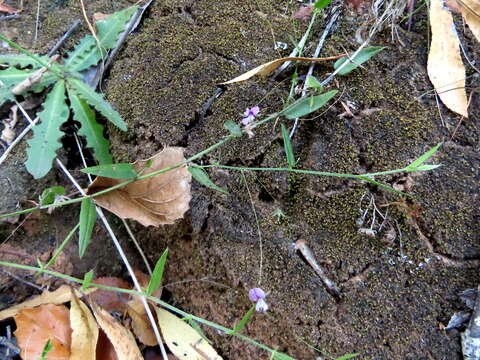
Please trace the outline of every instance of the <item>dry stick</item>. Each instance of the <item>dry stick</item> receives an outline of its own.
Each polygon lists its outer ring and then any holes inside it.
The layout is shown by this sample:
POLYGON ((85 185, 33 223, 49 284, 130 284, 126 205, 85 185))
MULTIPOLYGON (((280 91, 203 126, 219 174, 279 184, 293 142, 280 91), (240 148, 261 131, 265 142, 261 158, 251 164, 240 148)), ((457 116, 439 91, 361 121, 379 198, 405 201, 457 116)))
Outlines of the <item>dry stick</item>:
POLYGON ((38 116, 33 120, 29 124, 18 136, 9 146, 5 151, 0 158, 0 165, 4 162, 8 155, 13 149, 21 140, 31 129, 39 120, 38 116))
POLYGON ((81 21, 77 19, 72 24, 62 37, 60 38, 53 48, 49 51, 48 56, 50 57, 54 55, 68 38, 74 32, 81 22, 81 21))
MULTIPOLYGON (((117 238, 100 207, 96 206, 96 210, 98 215, 102 221, 110 236, 123 262, 124 263, 137 291, 142 293, 142 290, 137 278, 117 238)), ((145 309, 148 318, 150 322, 161 351, 164 360, 169 360, 157 325, 150 308, 146 300, 145 296, 140 296, 140 299, 145 309)), ((58 165, 72 183, 84 197, 86 194, 82 188, 76 181, 60 160, 56 159, 58 165)))
MULTIPOLYGON (((340 16, 341 10, 340 6, 336 6, 332 11, 332 15, 325 29, 320 38, 316 49, 313 57, 318 58, 322 48, 327 37, 331 31, 339 16, 340 16)), ((292 129, 289 135, 290 138, 292 138, 298 126, 299 118, 296 118, 292 129)), ((316 66, 314 62, 310 64, 307 74, 307 78, 313 74, 314 67, 316 66)), ((306 79, 303 86, 301 98, 305 97, 307 94, 307 85, 306 79)))
POLYGON ((24 284, 32 287, 42 292, 43 290, 41 287, 18 276, 6 270, 2 269, 0 269, 0 272, 2 272, 16 280, 24 284))
POLYGON ((34 39, 34 43, 35 45, 38 37, 39 20, 40 14, 40 6, 41 0, 37 0, 37 4, 36 19, 35 26, 34 39))

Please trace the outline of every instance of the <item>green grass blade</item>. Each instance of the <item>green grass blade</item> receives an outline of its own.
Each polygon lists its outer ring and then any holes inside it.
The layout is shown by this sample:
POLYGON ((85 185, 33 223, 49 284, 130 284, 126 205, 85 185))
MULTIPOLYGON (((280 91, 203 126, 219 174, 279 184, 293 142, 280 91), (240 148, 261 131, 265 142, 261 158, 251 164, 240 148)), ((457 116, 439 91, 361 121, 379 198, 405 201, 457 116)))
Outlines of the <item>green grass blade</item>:
POLYGON ((295 159, 292 145, 291 140, 287 131, 284 124, 282 122, 281 126, 281 130, 284 143, 284 146, 286 154, 288 164, 290 168, 294 168, 296 163, 295 159))
POLYGON ((87 141, 87 147, 93 149, 93 153, 95 158, 99 164, 111 164, 113 160, 109 148, 109 142, 103 137, 103 126, 102 126, 96 122, 95 114, 86 102, 78 97, 77 95, 69 90, 68 93, 71 107, 73 111, 73 115, 74 119, 80 122, 81 126, 77 134, 85 137, 87 141))
POLYGON ((83 257, 90 242, 92 233, 96 220, 97 215, 96 211, 96 207, 93 201, 88 198, 84 198, 81 203, 79 235, 79 257, 82 258, 83 257))
POLYGON ((104 99, 103 95, 95 92, 95 90, 80 80, 72 78, 68 79, 69 91, 71 91, 81 98, 85 100, 88 104, 92 106, 101 114, 111 122, 123 131, 127 131, 127 125, 122 119, 119 113, 104 99))
MULTIPOLYGON (((4 54, 0 56, 0 64, 7 65, 14 65, 22 67, 32 66, 34 68, 38 68, 42 66, 31 57, 25 54, 4 54)), ((48 63, 49 59, 47 56, 39 56, 39 58, 48 63)))
POLYGON ((61 125, 68 120, 69 114, 69 109, 65 101, 65 85, 63 80, 57 82, 54 87, 47 96, 43 106, 44 110, 38 114, 42 122, 33 127, 33 138, 28 141, 29 147, 27 150, 28 159, 25 164, 28 171, 36 179, 40 178, 47 174, 52 167, 52 163, 56 156, 56 150, 62 146, 59 140, 63 134, 60 130, 61 125))
POLYGON ((421 165, 432 157, 436 152, 442 144, 443 143, 439 143, 433 147, 414 161, 409 165, 408 165, 406 169, 410 170, 418 168, 421 165))
POLYGON ((206 171, 205 171, 201 168, 194 166, 190 166, 189 165, 188 170, 192 175, 193 178, 200 184, 217 191, 221 192, 228 195, 228 191, 214 184, 208 175, 206 171))
POLYGON ((359 356, 358 352, 353 354, 346 354, 335 359, 336 360, 348 360, 359 356))
POLYGON ((166 262, 168 254, 168 247, 163 253, 157 262, 154 269, 149 283, 146 292, 148 295, 152 295, 160 286, 163 278, 164 269, 166 262))
POLYGON ((115 164, 109 164, 101 165, 85 168, 81 170, 84 173, 118 179, 127 179, 136 177, 138 174, 135 170, 132 164, 126 163, 117 163, 115 164))
POLYGON ((248 311, 242 318, 234 327, 233 330, 229 331, 227 334, 232 335, 232 334, 240 332, 246 325, 254 313, 255 311, 256 305, 252 305, 252 306, 248 311))
POLYGON ((371 58, 379 52, 386 48, 384 47, 369 47, 363 49, 359 51, 359 53, 352 58, 345 56, 337 60, 334 65, 334 69, 338 69, 341 66, 347 61, 350 62, 344 66, 338 73, 340 75, 345 75, 349 73, 371 58))
POLYGON ((42 351, 41 355, 40 360, 47 360, 47 356, 49 352, 53 350, 53 344, 51 340, 52 339, 48 339, 43 348, 42 351))
POLYGON ((92 282, 94 274, 94 272, 95 271, 91 270, 86 273, 85 273, 81 288, 80 290, 82 291, 86 291, 90 286, 92 282))
POLYGON ((288 119, 293 119, 300 118, 313 112, 324 106, 339 90, 332 90, 327 92, 320 95, 314 96, 312 100, 312 98, 303 98, 289 106, 285 109, 281 111, 280 115, 284 116, 288 119))

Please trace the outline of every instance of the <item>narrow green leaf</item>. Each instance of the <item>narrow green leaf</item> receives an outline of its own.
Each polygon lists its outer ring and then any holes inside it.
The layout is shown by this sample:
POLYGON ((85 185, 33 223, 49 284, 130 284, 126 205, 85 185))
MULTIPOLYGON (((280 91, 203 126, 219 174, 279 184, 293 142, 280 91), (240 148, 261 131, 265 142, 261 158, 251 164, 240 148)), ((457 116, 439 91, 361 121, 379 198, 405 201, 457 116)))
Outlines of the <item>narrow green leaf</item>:
POLYGON ((244 328, 254 313, 255 311, 255 306, 254 304, 242 318, 234 327, 233 329, 227 332, 227 334, 231 335, 239 332, 244 328))
POLYGON ((168 254, 168 247, 163 253, 159 259, 156 264, 149 283, 146 291, 147 295, 150 295, 154 293, 160 286, 162 281, 164 269, 168 254))
POLYGON ((406 167, 408 168, 406 169, 412 169, 416 168, 431 158, 436 152, 442 144, 443 143, 439 143, 433 147, 414 161, 406 167))
POLYGON ((323 90, 323 86, 322 86, 320 81, 315 77, 311 75, 308 75, 305 82, 307 87, 308 88, 312 88, 321 91, 323 90))
POLYGON ((228 194, 228 191, 220 187, 213 183, 211 179, 209 177, 206 171, 205 171, 201 168, 194 166, 190 166, 189 165, 188 170, 192 175, 195 180, 202 185, 225 194, 228 194))
POLYGON ((214 343, 209 339, 208 339, 198 323, 194 320, 190 318, 186 318, 188 319, 185 319, 192 328, 208 343, 212 345, 214 343))
POLYGON ((286 354, 278 352, 277 353, 276 351, 272 353, 272 359, 277 360, 295 360, 295 359, 291 357, 286 354))
POLYGON ((83 257, 90 242, 92 233, 96 220, 97 215, 96 211, 96 207, 93 201, 88 198, 84 198, 81 203, 79 235, 79 255, 81 259, 83 257))
POLYGON ((25 163, 27 170, 36 179, 40 178, 47 174, 52 167, 52 163, 56 156, 56 150, 62 146, 59 140, 63 134, 60 130, 61 125, 68 120, 69 114, 69 109, 65 101, 65 89, 64 80, 59 80, 47 96, 46 100, 43 105, 44 110, 39 115, 41 122, 33 127, 33 138, 28 141, 29 147, 27 150, 28 159, 25 163))
POLYGON ((85 137, 87 141, 87 147, 92 148, 95 159, 102 165, 105 164, 111 164, 113 160, 109 150, 109 142, 103 137, 103 126, 102 126, 96 122, 95 114, 84 100, 80 99, 77 95, 69 90, 68 92, 74 119, 80 122, 81 126, 77 134, 85 137))
POLYGON ((48 353, 53 350, 53 344, 51 340, 52 339, 48 339, 48 340, 45 345, 43 349, 42 350, 41 356, 40 360, 46 360, 47 358, 48 353))
POLYGON ((328 6, 332 1, 333 0, 319 0, 314 3, 315 10, 316 9, 322 9, 328 6))
POLYGON ((363 63, 367 61, 379 52, 386 48, 384 47, 369 47, 361 50, 357 55, 352 58, 345 56, 337 60, 334 65, 334 69, 338 69, 341 66, 347 61, 350 62, 342 68, 338 73, 340 75, 345 75, 349 73, 358 67, 363 63))
POLYGON ((43 206, 53 204, 57 196, 61 196, 65 194, 65 188, 61 186, 54 186, 52 187, 46 188, 42 193, 39 198, 40 206, 41 204, 43 206))
POLYGON ((371 177, 358 175, 357 178, 358 179, 363 180, 375 185, 383 189, 397 194, 400 195, 411 197, 413 196, 409 194, 395 189, 392 187, 384 184, 375 180, 371 177))
POLYGON ((72 78, 68 79, 69 91, 73 92, 92 106, 100 113, 106 118, 123 131, 127 131, 127 125, 122 119, 119 113, 115 110, 112 107, 104 98, 101 94, 95 92, 95 90, 80 80, 72 78))
POLYGON ((348 360, 359 356, 359 354, 357 353, 353 354, 346 354, 335 359, 336 360, 348 360))
MULTIPOLYGON (((31 66, 34 68, 38 68, 42 66, 31 57, 25 54, 2 54, 0 57, 0 64, 7 65, 15 65, 20 67, 24 67, 31 66)), ((39 56, 39 58, 48 63, 49 59, 48 56, 39 56)))
POLYGON ((87 290, 92 282, 94 274, 94 272, 95 271, 91 270, 86 273, 85 272, 84 278, 82 284, 82 286, 80 290, 83 291, 87 290))
POLYGON ((242 131, 239 125, 233 121, 231 120, 227 120, 224 124, 224 126, 223 127, 229 131, 232 136, 238 137, 242 136, 242 131))
MULTIPOLYGON (((431 165, 425 164, 427 165, 421 165, 415 168, 411 168, 411 170, 418 171, 428 171, 433 170, 441 166, 442 165, 431 165)), ((410 169, 409 167, 408 169, 410 169)))
POLYGON ((284 124, 282 122, 281 126, 281 130, 284 143, 284 146, 286 154, 288 164, 290 168, 294 168, 296 163, 295 159, 292 145, 291 140, 287 131, 284 124))
POLYGON ((109 164, 101 165, 85 168, 81 170, 84 173, 118 179, 124 179, 133 178, 138 175, 133 166, 133 165, 126 163, 117 163, 115 164, 109 164))
POLYGON ((297 101, 289 106, 283 110, 280 114, 284 116, 288 119, 294 119, 302 117, 311 113, 317 110, 325 105, 339 90, 332 90, 325 93, 315 96, 313 98, 303 98, 297 101))

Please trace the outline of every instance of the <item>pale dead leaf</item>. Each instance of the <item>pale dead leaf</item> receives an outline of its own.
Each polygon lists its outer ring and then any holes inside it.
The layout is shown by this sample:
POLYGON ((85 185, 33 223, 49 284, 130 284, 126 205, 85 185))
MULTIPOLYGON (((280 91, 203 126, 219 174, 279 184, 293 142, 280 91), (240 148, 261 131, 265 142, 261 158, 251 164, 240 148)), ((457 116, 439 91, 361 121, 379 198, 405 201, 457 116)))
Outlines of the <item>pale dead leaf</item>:
POLYGON ((235 78, 226 82, 221 83, 220 85, 226 85, 244 81, 249 79, 256 75, 263 76, 267 76, 275 70, 284 63, 288 61, 295 61, 318 62, 323 61, 334 60, 339 58, 345 56, 345 54, 341 54, 341 55, 323 58, 316 58, 294 57, 290 57, 280 58, 263 64, 235 78))
MULTIPOLYGON (((14 316, 20 311, 31 308, 36 307, 40 305, 47 304, 61 304, 67 302, 71 300, 71 292, 70 287, 66 285, 63 285, 56 290, 52 292, 46 291, 40 295, 32 299, 19 304, 4 310, 0 312, 0 321, 14 316)), ((79 298, 83 295, 89 294, 97 290, 96 288, 90 288, 82 293, 78 290, 74 290, 79 298)))
POLYGON ((0 12, 6 12, 10 14, 14 14, 20 12, 20 10, 14 8, 7 5, 4 5, 4 0, 0 0, 0 12))
POLYGON ((94 13, 92 17, 94 23, 99 22, 97 21, 102 21, 108 18, 111 14, 106 14, 99 12, 95 13, 94 13))
POLYGON ((96 352, 96 360, 118 360, 115 350, 112 343, 110 341, 104 331, 100 329, 96 352))
POLYGON ((92 309, 99 325, 113 345, 117 354, 117 357, 122 360, 144 360, 137 345, 134 337, 132 333, 122 325, 105 310, 93 303, 92 304, 92 309))
POLYGON ((72 290, 72 299, 70 309, 70 325, 72 329, 71 348, 71 353, 70 360, 95 360, 96 356, 96 349, 98 338, 99 330, 96 322, 88 307, 80 300, 77 297, 72 290))
POLYGON ((179 359, 192 360, 220 360, 222 359, 211 345, 195 330, 184 321, 162 308, 155 307, 158 321, 165 343, 173 354, 179 359))
POLYGON ((312 5, 303 6, 297 11, 293 14, 293 18, 294 18, 301 21, 307 21, 311 18, 313 9, 313 4, 310 4, 312 5))
MULTIPOLYGON (((177 219, 182 218, 184 214, 189 208, 191 175, 185 164, 175 169, 150 178, 131 183, 124 187, 94 198, 96 204, 112 212, 123 219, 133 219, 145 226, 158 226, 162 224, 172 224, 177 219)), ((150 159, 137 161, 133 164, 137 172, 143 170, 148 160, 152 160, 152 166, 141 173, 143 175, 178 164, 185 160, 183 153, 185 149, 178 147, 168 147, 150 159)), ((125 180, 102 177, 97 177, 88 189, 88 195, 123 182, 125 180)))
POLYGON ((48 340, 52 341, 53 348, 48 354, 47 359, 64 360, 68 360, 70 356, 71 330, 70 325, 68 308, 62 305, 45 304, 35 308, 21 310, 15 317, 17 328, 14 333, 17 339, 19 348, 21 349, 21 357, 25 360, 34 360, 40 358, 44 347, 48 340))
POLYGON ((134 333, 140 342, 148 346, 153 346, 158 345, 157 341, 149 320, 146 313, 145 308, 141 301, 137 297, 128 303, 127 312, 130 317, 132 321, 132 329, 134 333))
POLYGON ((458 35, 456 33, 451 12, 447 9, 443 8, 441 0, 432 0, 430 8, 430 20, 432 35, 431 45, 428 59, 427 68, 429 77, 443 103, 451 110, 465 117, 468 117, 468 103, 465 88, 465 69, 460 55, 458 35))
POLYGON ((464 18, 470 29, 478 41, 480 42, 480 0, 461 0, 461 4, 462 14, 464 18))

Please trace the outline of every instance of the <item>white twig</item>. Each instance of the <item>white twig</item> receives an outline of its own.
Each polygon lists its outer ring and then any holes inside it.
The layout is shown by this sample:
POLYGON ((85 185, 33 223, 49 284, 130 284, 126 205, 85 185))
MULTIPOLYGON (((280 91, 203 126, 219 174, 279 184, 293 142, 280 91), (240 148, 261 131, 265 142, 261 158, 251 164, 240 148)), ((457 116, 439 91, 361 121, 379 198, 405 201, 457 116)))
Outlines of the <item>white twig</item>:
POLYGON ((22 139, 31 129, 39 120, 39 119, 38 115, 34 120, 31 120, 31 122, 17 137, 9 146, 4 152, 0 158, 0 165, 4 162, 8 155, 13 149, 22 139))
POLYGON ((121 219, 127 232, 135 246, 145 264, 145 265, 150 276, 152 276, 152 270, 149 263, 147 258, 140 245, 133 233, 126 220, 122 218, 123 219, 121 219))
POLYGON ((36 43, 38 36, 39 21, 40 13, 40 6, 41 0, 37 0, 37 4, 36 19, 35 25, 34 40, 34 44, 36 43))

